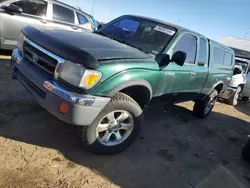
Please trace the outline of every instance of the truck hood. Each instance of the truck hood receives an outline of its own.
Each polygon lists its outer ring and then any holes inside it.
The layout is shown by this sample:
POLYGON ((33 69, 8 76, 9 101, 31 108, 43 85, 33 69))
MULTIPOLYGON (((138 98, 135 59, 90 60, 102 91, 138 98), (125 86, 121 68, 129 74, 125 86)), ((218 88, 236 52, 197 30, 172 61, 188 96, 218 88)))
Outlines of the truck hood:
POLYGON ((22 31, 26 37, 33 41, 44 48, 64 58, 73 62, 81 64, 89 68, 94 69, 98 68, 99 65, 102 60, 121 59, 149 59, 153 57, 135 48, 126 45, 105 37, 93 33, 64 31, 60 30, 59 31, 46 29, 44 30, 38 30, 30 26, 26 26, 22 31))
POLYGON ((46 30, 43 32, 50 36, 58 39, 75 47, 83 50, 89 53, 93 56, 98 60, 115 59, 146 59, 151 58, 151 56, 137 49, 118 42, 114 40, 99 35, 94 33, 84 32, 77 32, 58 30, 60 31, 50 30, 46 30))

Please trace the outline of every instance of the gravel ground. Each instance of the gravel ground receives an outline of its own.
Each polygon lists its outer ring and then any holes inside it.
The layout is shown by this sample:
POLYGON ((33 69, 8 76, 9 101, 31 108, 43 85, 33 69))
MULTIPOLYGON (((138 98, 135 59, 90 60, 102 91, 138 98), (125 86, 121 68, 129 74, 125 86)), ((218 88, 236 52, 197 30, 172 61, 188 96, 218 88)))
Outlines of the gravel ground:
MULTIPOLYGON (((94 155, 86 150, 78 137, 76 128, 60 121, 36 104, 19 83, 15 80, 11 80, 11 68, 8 60, 1 60, 0 66, 0 187, 20 188, 53 187, 68 188, 79 187, 137 187, 141 188, 152 187, 188 188, 199 187, 205 179, 216 171, 222 166, 228 170, 248 187, 250 187, 250 166, 242 160, 240 153, 250 131, 250 103, 246 105, 241 103, 235 108, 222 103, 217 103, 215 109, 206 120, 196 120, 192 115, 191 111, 193 104, 189 102, 165 107, 149 109, 145 113, 145 123, 141 135, 133 145, 124 152, 117 155, 105 156, 94 155)), ((222 182, 221 187, 224 187, 222 182)))

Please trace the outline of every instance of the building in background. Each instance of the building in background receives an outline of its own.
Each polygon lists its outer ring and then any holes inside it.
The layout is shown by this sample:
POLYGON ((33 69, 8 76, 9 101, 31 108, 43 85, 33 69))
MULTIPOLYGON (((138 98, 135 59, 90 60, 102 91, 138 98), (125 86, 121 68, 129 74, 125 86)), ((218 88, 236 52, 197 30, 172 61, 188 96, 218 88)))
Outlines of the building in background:
POLYGON ((250 60, 250 40, 244 38, 230 37, 228 38, 226 38, 221 41, 220 42, 225 45, 231 47, 235 52, 235 56, 238 57, 248 59, 250 60))

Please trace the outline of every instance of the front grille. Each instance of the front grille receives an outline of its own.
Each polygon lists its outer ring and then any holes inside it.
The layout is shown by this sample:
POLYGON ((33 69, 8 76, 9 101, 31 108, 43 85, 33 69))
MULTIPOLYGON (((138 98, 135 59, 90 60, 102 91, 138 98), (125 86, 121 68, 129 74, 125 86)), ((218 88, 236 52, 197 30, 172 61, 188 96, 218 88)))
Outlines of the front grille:
POLYGON ((41 51, 27 42, 28 41, 24 41, 23 47, 24 57, 24 58, 29 60, 29 62, 30 62, 38 67, 42 70, 46 72, 51 75, 54 75, 54 73, 56 66, 58 62, 57 60, 41 51))

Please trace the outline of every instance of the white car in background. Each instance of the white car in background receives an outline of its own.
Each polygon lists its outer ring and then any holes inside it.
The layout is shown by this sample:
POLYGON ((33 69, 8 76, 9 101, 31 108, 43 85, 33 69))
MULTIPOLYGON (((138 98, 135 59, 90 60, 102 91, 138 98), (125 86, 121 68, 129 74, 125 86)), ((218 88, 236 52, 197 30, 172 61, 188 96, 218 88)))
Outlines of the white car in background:
POLYGON ((249 71, 250 65, 249 67, 250 61, 248 64, 248 67, 246 71, 246 82, 243 90, 241 94, 241 98, 245 101, 248 101, 250 97, 250 69, 249 71))
POLYGON ((245 59, 235 57, 235 66, 233 75, 228 87, 226 91, 219 96, 224 99, 227 103, 234 106, 238 104, 238 100, 241 96, 243 100, 248 100, 250 96, 250 74, 248 74, 249 66, 249 62, 245 59))
POLYGON ((5 49, 10 50, 15 49, 18 43, 21 31, 25 26, 29 25, 38 29, 43 29, 45 28, 59 30, 65 30, 79 32, 92 32, 96 30, 96 26, 93 22, 91 15, 88 14, 80 10, 62 2, 55 0, 0 0, 0 49, 5 49))

